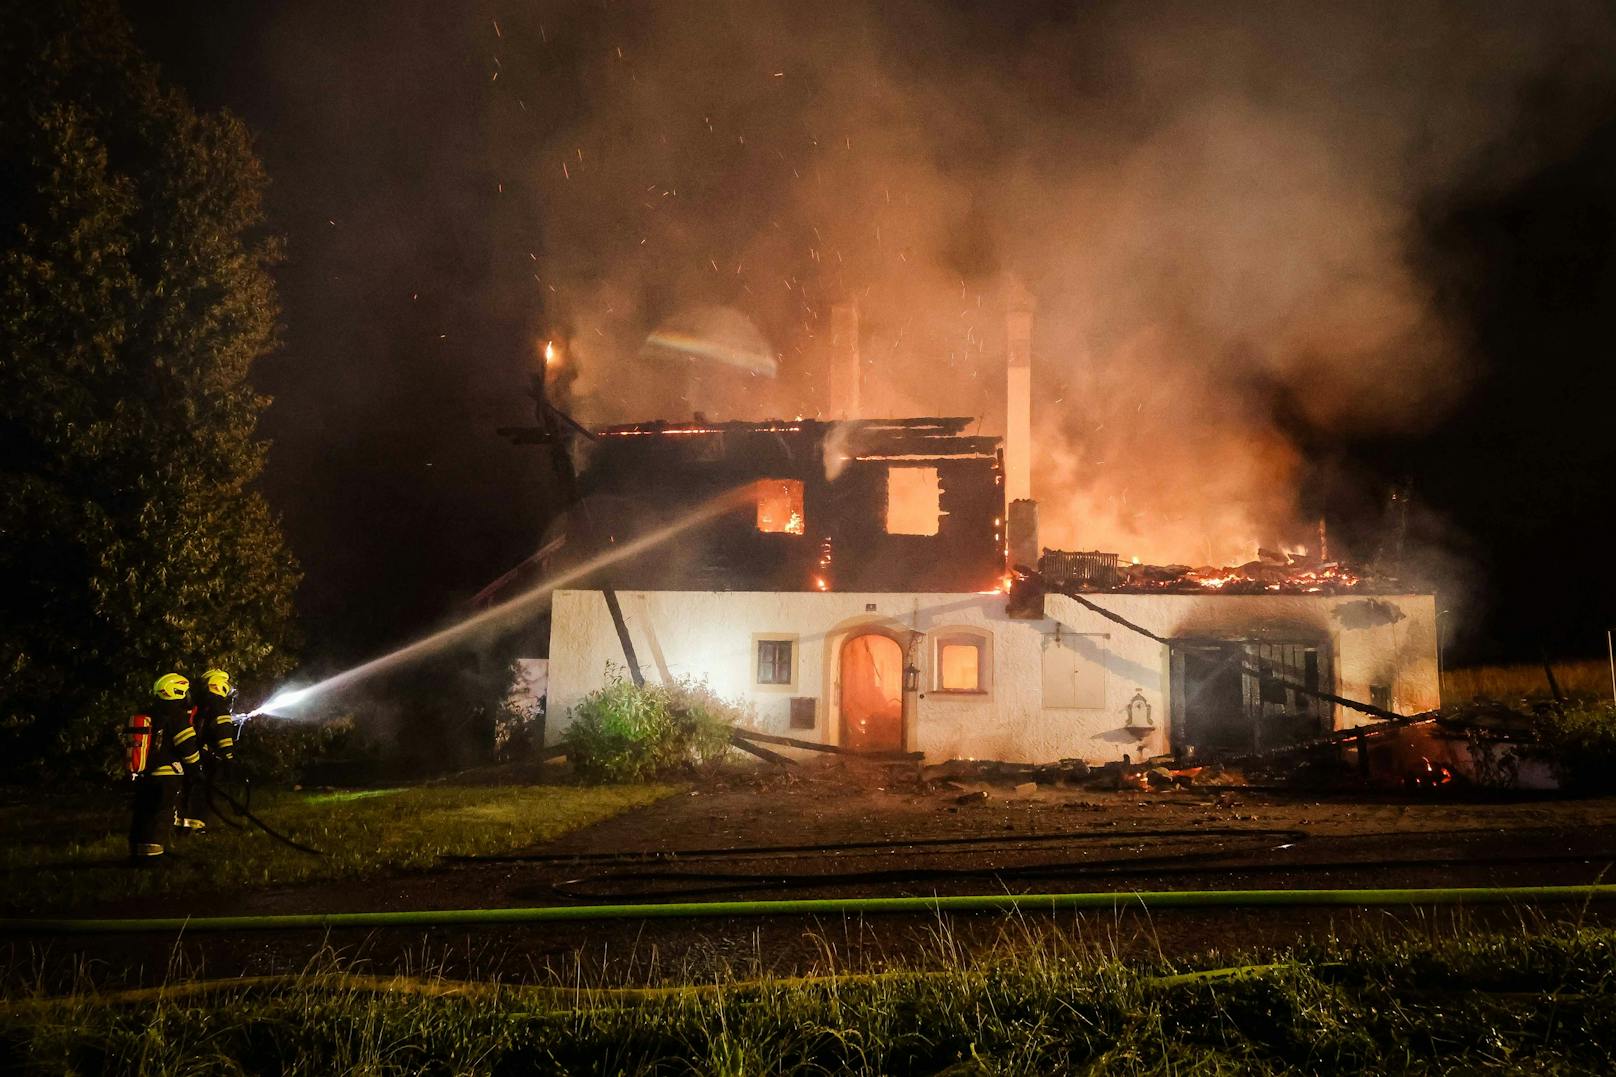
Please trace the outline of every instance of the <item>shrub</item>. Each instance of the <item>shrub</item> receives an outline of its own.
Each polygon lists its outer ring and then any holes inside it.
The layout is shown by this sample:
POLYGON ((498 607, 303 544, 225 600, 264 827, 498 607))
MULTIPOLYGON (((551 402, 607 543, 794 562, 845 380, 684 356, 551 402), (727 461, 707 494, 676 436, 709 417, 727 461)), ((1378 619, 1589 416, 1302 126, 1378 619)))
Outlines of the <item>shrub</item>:
POLYGON ((722 761, 729 754, 731 730, 738 724, 747 724, 752 714, 750 709, 736 702, 724 699, 704 681, 697 681, 687 676, 661 686, 648 686, 643 690, 661 699, 687 747, 687 757, 704 766, 722 761))
POLYGON ((506 665, 504 694, 493 711, 493 745, 495 759, 500 762, 522 761, 530 757, 535 749, 544 743, 544 704, 542 687, 536 683, 529 661, 513 660, 506 665))
POLYGON ((301 780, 304 772, 316 761, 350 751, 354 748, 355 730, 351 716, 320 723, 262 715, 254 718, 242 728, 237 753, 237 775, 265 785, 291 785, 301 780))
POLYGON ((608 665, 606 685, 585 697, 573 710, 565 739, 577 773, 588 782, 636 782, 719 761, 728 751, 730 729, 745 712, 739 705, 724 700, 704 683, 684 677, 670 684, 640 687, 624 680, 622 671, 608 665))
POLYGON ((1587 793, 1616 792, 1616 705, 1589 703, 1539 711, 1536 730, 1539 741, 1548 749, 1562 786, 1567 789, 1587 793))

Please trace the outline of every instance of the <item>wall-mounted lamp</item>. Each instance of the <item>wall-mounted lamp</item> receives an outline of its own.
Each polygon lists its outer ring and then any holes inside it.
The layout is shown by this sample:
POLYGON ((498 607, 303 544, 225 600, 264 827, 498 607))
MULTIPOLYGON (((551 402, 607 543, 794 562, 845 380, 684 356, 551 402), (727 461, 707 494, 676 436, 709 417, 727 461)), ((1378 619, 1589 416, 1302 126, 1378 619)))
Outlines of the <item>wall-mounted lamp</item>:
POLYGON ((919 685, 919 678, 920 670, 912 662, 904 667, 904 690, 907 692, 918 691, 919 685))

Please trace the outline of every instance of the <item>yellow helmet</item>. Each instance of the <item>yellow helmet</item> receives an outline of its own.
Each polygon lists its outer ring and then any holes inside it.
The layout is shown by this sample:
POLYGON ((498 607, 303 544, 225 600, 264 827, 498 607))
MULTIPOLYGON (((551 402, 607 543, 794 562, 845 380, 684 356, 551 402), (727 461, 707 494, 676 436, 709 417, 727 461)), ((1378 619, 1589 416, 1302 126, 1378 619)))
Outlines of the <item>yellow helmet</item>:
POLYGON ((228 672, 215 668, 207 671, 203 675, 208 691, 213 694, 222 697, 227 697, 234 691, 228 672))
POLYGON ((185 699, 189 693, 189 681, 181 675, 176 673, 169 673, 158 678, 154 685, 154 693, 158 699, 171 701, 185 699))

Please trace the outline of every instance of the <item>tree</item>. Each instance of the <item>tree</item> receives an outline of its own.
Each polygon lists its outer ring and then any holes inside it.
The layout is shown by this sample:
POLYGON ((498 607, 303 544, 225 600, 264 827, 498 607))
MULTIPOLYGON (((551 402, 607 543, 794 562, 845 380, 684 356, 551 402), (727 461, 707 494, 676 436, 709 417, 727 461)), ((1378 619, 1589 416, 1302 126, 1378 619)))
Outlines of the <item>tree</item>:
POLYGON ((0 589, 0 726, 15 743, 0 766, 88 769, 111 762, 120 728, 162 672, 223 666, 250 682, 286 672, 297 573, 272 511, 252 485, 265 461, 266 446, 254 433, 267 400, 248 384, 249 369, 276 341, 278 309, 271 272, 279 242, 265 231, 261 199, 266 180, 244 124, 230 114, 197 114, 138 52, 128 24, 110 0, 53 0, 9 7, 0 36, 0 292, 0 589))

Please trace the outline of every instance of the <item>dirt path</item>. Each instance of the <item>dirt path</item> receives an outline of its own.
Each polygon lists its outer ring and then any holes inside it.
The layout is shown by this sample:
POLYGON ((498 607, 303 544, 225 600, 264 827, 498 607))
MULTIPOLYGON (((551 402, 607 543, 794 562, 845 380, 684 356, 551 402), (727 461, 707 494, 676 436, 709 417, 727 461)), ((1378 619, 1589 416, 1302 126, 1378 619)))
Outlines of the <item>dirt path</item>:
MULTIPOLYGON (((1616 800, 1467 803, 1406 799, 1303 798, 1239 792, 1115 793, 1060 787, 1025 795, 982 787, 935 792, 873 787, 856 775, 827 769, 804 779, 698 789, 578 830, 534 853, 552 855, 887 842, 887 847, 606 862, 563 860, 465 863, 367 881, 270 889, 218 900, 121 907, 118 914, 272 913, 577 904, 610 901, 1108 890, 1507 885, 1597 881, 1616 858, 1616 800), (960 845, 915 845, 939 839, 966 839, 960 845), (980 790, 987 799, 957 801, 980 790)), ((1284 908, 951 918, 904 916, 612 922, 476 930, 288 932, 209 936, 6 940, 6 980, 54 978, 87 960, 107 982, 150 982, 176 963, 207 975, 263 974, 301 968, 325 946, 383 971, 437 966, 450 975, 491 975, 537 982, 610 982, 711 975, 717 971, 779 974, 937 958, 942 944, 985 947, 1005 932, 1047 923, 1121 952, 1178 953, 1237 949, 1338 933, 1520 923, 1522 917, 1607 916, 1608 909, 1545 906, 1540 910, 1369 910, 1284 908)))

